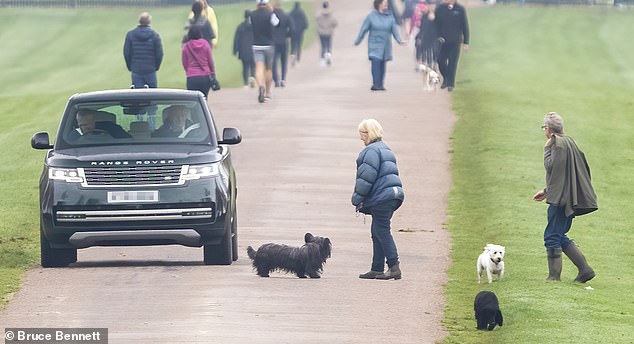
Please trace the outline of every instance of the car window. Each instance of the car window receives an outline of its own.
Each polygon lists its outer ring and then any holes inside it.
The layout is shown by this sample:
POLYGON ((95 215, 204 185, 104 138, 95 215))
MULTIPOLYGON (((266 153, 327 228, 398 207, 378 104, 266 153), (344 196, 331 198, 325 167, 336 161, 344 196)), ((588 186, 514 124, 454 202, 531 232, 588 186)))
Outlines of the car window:
POLYGON ((78 103, 71 106, 68 110, 62 125, 61 138, 63 142, 72 147, 122 144, 127 145, 155 143, 210 143, 212 136, 209 129, 213 123, 208 123, 207 115, 201 107, 199 102, 193 101, 129 101, 123 102, 114 101, 94 103, 78 103))

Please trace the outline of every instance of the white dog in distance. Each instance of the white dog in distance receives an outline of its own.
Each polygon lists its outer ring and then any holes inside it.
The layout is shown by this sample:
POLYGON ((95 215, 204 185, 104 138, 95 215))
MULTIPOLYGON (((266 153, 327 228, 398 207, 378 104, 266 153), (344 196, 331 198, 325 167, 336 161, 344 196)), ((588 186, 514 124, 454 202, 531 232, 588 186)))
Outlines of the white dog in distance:
POLYGON ((479 256, 477 262, 477 269, 478 283, 481 283, 481 276, 483 271, 485 271, 487 275, 488 283, 492 283, 494 274, 498 274, 498 280, 502 280, 504 273, 504 261, 505 247, 503 246, 492 244, 487 244, 484 249, 484 250, 479 256))
POLYGON ((417 69, 422 72, 423 78, 423 90, 428 91, 435 91, 439 89, 441 85, 441 74, 434 69, 424 64, 420 64, 417 69))

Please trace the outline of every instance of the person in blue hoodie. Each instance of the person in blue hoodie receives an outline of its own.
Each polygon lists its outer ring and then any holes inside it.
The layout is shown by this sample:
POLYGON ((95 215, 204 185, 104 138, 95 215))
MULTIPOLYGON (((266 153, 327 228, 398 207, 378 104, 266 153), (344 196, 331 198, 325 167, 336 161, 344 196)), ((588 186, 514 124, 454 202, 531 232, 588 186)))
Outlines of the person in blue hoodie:
POLYGON ((127 68, 131 73, 131 80, 134 88, 143 88, 145 87, 154 88, 158 87, 157 76, 156 72, 159 70, 164 55, 160 36, 150 27, 152 18, 148 12, 144 12, 139 15, 139 25, 135 28, 126 34, 124 46, 124 56, 127 68))
POLYGON ((400 37, 398 26, 392 14, 388 9, 388 0, 373 0, 374 10, 365 18, 357 38, 353 44, 359 45, 364 38, 365 34, 369 32, 368 39, 368 55, 371 62, 371 70, 373 82, 371 89, 373 91, 385 91, 384 83, 386 67, 386 62, 392 60, 392 54, 391 37, 392 35, 399 44, 406 44, 400 37))
POLYGON ((366 146, 360 153, 356 161, 357 169, 355 186, 351 200, 357 211, 372 216, 371 233, 373 245, 373 253, 371 270, 358 276, 362 279, 401 279, 402 275, 399 264, 397 248, 391 233, 390 222, 393 214, 401 205, 404 199, 404 194, 397 166, 396 157, 389 147, 382 141, 383 129, 379 122, 374 119, 366 119, 361 122, 358 127, 360 138, 366 146), (384 272, 386 262, 388 266, 388 270, 384 272))

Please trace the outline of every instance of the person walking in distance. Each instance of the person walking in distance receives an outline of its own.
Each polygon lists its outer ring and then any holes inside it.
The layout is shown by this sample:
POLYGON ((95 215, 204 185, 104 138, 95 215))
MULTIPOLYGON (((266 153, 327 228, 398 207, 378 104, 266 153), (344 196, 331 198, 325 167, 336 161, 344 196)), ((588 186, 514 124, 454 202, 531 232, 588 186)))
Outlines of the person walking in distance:
POLYGON ((399 30, 393 15, 388 9, 387 0, 373 0, 374 10, 368 14, 363 23, 354 44, 359 45, 364 38, 365 34, 369 32, 368 41, 368 56, 371 63, 371 71, 373 82, 371 89, 373 91, 385 91, 384 83, 387 61, 392 60, 392 51, 391 36, 393 36, 399 44, 406 44, 400 37, 399 30))
POLYGON ((563 118, 555 112, 550 112, 545 115, 542 128, 547 139, 544 149, 544 165, 546 172, 546 187, 536 193, 532 198, 536 201, 545 201, 549 204, 547 212, 548 222, 544 234, 544 240, 547 254, 549 274, 547 280, 559 281, 562 268, 562 252, 567 255, 578 269, 578 274, 574 281, 584 283, 595 277, 595 272, 589 265, 585 257, 573 241, 568 238, 567 234, 571 227, 574 217, 583 215, 594 211, 598 209, 595 193, 591 183, 590 171, 584 154, 578 147, 572 138, 564 134, 563 118))
POLYGON ((272 72, 275 87, 286 87, 286 78, 288 63, 289 44, 288 44, 291 34, 294 30, 293 22, 288 14, 283 11, 281 7, 281 0, 274 0, 273 5, 273 11, 279 20, 279 24, 273 28, 274 56, 272 72))
POLYGON ((291 54, 290 58, 292 67, 296 63, 300 63, 304 32, 308 27, 308 21, 305 13, 301 7, 299 1, 296 1, 294 5, 293 10, 289 14, 294 25, 294 29, 291 35, 291 54))
POLYGON ((215 70, 211 47, 208 41, 203 37, 199 26, 194 25, 190 27, 188 34, 188 41, 182 46, 182 64, 186 74, 186 85, 188 90, 197 90, 204 94, 207 99, 210 87, 210 79, 215 77, 215 70))
POLYGON ((357 211, 372 216, 371 233, 373 248, 371 271, 358 275, 362 279, 401 279, 402 275, 399 262, 397 248, 391 233, 391 227, 390 223, 394 212, 399 208, 404 200, 404 194, 398 171, 396 158, 393 152, 383 141, 383 128, 376 119, 365 119, 358 126, 359 136, 365 147, 360 153, 356 161, 357 170, 355 187, 351 200, 357 211), (388 266, 388 270, 384 272, 386 262, 388 266))
MULTIPOLYGON (((212 49, 216 48, 218 43, 219 35, 217 18, 213 9, 208 3, 207 0, 200 0, 202 5, 201 14, 202 17, 207 19, 209 22, 214 35, 210 42, 212 49)), ((189 16, 190 19, 197 15, 192 11, 189 16)), ((196 0, 194 1, 200 1, 196 0)))
POLYGON ((243 83, 246 88, 248 84, 251 88, 255 87, 255 65, 253 53, 253 33, 249 19, 250 10, 245 10, 244 16, 245 20, 237 27, 234 37, 233 48, 233 54, 237 56, 242 62, 242 71, 243 83))
MULTIPOLYGON (((125 61, 128 69, 131 73, 132 86, 137 89, 146 87, 153 88, 158 88, 157 73, 161 65, 164 54, 160 36, 151 28, 152 16, 147 12, 142 12, 139 16, 138 20, 139 24, 136 28, 127 32, 125 39, 123 51, 125 61)), ((155 113, 148 111, 148 122, 151 129, 155 129, 155 113)), ((136 119, 141 120, 141 118, 136 119)))
POLYGON ((250 13, 250 20, 254 37, 253 51, 254 55, 256 80, 258 85, 258 102, 262 103, 271 99, 272 69, 274 53, 273 40, 273 28, 279 26, 280 20, 268 5, 269 0, 256 0, 256 9, 250 13))
POLYGON ((337 25, 337 20, 333 17, 329 7, 329 1, 322 2, 322 9, 316 19, 317 30, 320 40, 320 44, 321 48, 320 53, 320 62, 322 66, 331 65, 332 61, 332 36, 337 25))
POLYGON ((438 58, 439 70, 444 79, 441 88, 447 88, 449 92, 453 91, 455 84, 455 79, 460 52, 461 46, 467 51, 469 43, 469 29, 466 11, 464 7, 456 2, 456 0, 445 0, 447 1, 437 6, 435 13, 435 21, 437 32, 441 45, 438 58))

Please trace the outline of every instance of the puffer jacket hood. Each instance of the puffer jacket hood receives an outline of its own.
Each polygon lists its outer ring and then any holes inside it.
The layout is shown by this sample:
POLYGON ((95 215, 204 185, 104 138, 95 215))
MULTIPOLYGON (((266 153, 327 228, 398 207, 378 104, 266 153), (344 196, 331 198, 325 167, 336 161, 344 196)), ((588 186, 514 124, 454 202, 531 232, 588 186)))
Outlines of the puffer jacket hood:
POLYGON ((148 26, 139 25, 136 29, 132 30, 131 35, 132 33, 133 39, 140 41, 147 41, 153 38, 155 34, 155 32, 148 26))

